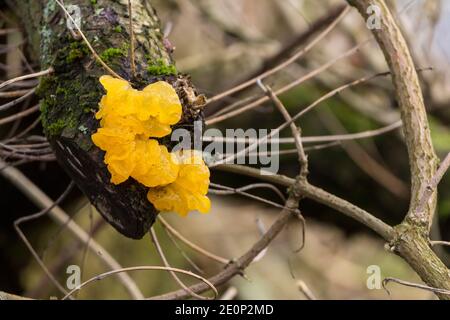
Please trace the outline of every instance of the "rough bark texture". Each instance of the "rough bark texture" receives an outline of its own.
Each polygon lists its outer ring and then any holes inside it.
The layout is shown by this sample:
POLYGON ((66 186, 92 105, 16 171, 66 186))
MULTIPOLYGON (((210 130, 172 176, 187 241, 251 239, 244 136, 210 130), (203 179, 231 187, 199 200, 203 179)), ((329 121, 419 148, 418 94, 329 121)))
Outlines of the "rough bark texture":
MULTIPOLYGON (((59 162, 108 222, 124 235, 133 238, 141 238, 153 223, 157 213, 146 197, 147 189, 132 179, 119 185, 110 184, 110 175, 103 161, 104 152, 92 144, 91 136, 97 129, 99 124, 94 115, 103 92, 98 80, 100 76, 107 73, 95 59, 82 39, 77 39, 66 26, 67 18, 63 11, 54 0, 7 0, 10 5, 25 22, 24 27, 27 32, 32 56, 38 57, 42 69, 53 67, 54 73, 41 79, 38 93, 42 98, 41 102, 42 124, 59 162)), ((204 100, 199 97, 186 76, 178 75, 170 55, 170 48, 166 48, 159 21, 154 10, 146 0, 132 1, 133 27, 135 38, 136 76, 132 76, 130 60, 130 39, 127 0, 98 0, 94 1, 78 0, 64 1, 65 7, 76 6, 81 10, 81 29, 102 60, 118 74, 139 89, 155 81, 164 80, 172 84, 181 98, 183 106, 183 118, 177 126, 190 127, 193 121, 203 117, 198 105, 204 100)), ((170 144, 167 138, 162 143, 170 144)))
MULTIPOLYGON (((356 7, 366 21, 374 11, 368 11, 369 6, 377 6, 382 13, 379 17, 380 27, 372 30, 389 66, 392 76, 397 99, 401 112, 404 134, 409 156, 409 160, 411 175, 411 198, 409 210, 403 223, 395 228, 397 234, 391 242, 392 249, 405 259, 418 274, 426 284, 432 287, 450 290, 450 273, 448 269, 432 250, 429 241, 429 231, 436 205, 436 191, 431 195, 425 210, 417 210, 424 188, 431 180, 436 171, 438 160, 433 147, 424 103, 417 73, 406 42, 399 28, 395 22, 384 0, 348 0, 350 4, 356 7)), ((438 294, 441 299, 450 299, 450 295, 438 294)))

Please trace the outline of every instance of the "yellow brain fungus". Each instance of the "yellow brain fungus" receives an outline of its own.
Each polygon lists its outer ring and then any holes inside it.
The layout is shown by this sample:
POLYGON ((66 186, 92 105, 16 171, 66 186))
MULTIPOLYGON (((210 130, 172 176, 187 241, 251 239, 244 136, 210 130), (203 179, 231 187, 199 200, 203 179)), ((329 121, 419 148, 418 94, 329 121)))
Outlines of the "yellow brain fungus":
POLYGON ((159 211, 174 211, 185 217, 188 212, 195 209, 203 213, 207 213, 210 209, 210 200, 206 196, 208 189, 210 172, 208 168, 203 161, 201 155, 192 150, 176 152, 178 163, 180 167, 178 175, 175 181, 165 186, 151 188, 148 192, 147 197, 159 211))
POLYGON ((127 81, 114 78, 110 76, 101 76, 100 81, 107 93, 103 96, 99 104, 100 108, 95 117, 100 120, 100 128, 92 136, 93 143, 106 152, 104 161, 111 175, 111 182, 118 185, 131 177, 149 188, 147 199, 160 211, 174 211, 185 217, 189 211, 196 210, 206 214, 210 208, 210 202, 206 195, 209 184, 209 171, 202 159, 201 154, 191 150, 170 153, 164 145, 160 145, 155 138, 163 137, 171 133, 171 126, 180 121, 182 112, 182 107, 176 91, 168 82, 160 81, 149 85, 142 90, 133 89, 127 81))

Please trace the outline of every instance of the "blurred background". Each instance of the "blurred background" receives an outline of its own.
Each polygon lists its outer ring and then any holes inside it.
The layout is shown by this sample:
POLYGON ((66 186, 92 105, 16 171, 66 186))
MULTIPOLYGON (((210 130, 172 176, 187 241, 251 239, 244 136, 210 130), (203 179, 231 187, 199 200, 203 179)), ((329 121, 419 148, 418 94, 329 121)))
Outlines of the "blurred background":
MULTIPOLYGON (((199 91, 210 97, 254 76, 285 60, 310 42, 342 12, 344 1, 320 0, 152 0, 162 21, 164 32, 175 49, 173 55, 179 72, 190 74, 199 91)), ((220 290, 223 294, 231 286, 234 299, 306 299, 298 287, 299 280, 305 283, 318 299, 435 299, 431 293, 390 283, 391 296, 383 290, 369 290, 366 285, 368 265, 379 265, 383 277, 393 277, 415 282, 421 281, 402 259, 386 251, 382 240, 365 227, 324 206, 306 200, 301 202, 300 208, 306 220, 306 242, 302 251, 294 252, 301 244, 301 224, 294 220, 271 245, 263 257, 249 268, 245 278, 238 276, 220 290)), ((407 153, 400 130, 395 130, 379 136, 308 149, 311 182, 367 210, 391 225, 401 222, 409 205, 409 170, 407 153)), ((441 159, 450 149, 450 34, 450 2, 434 0, 399 0, 388 1, 408 40, 421 80, 435 149, 441 159)), ((186 219, 170 213, 162 215, 186 238, 216 254, 229 259, 240 256, 259 238, 261 225, 268 228, 279 210, 238 195, 212 196, 212 211, 207 215, 192 213, 186 219)), ((392 124, 400 118, 390 77, 380 77, 344 91, 322 104, 299 121, 304 136, 334 135, 372 130, 392 124)), ((13 220, 38 211, 26 196, 0 175, 0 290, 37 298, 60 296, 14 230, 13 220)), ((83 281, 106 270, 99 258, 76 240, 61 226, 54 223, 46 216, 22 226, 30 242, 60 283, 66 283, 66 267, 73 264, 81 266, 83 281)), ((356 53, 337 61, 325 70, 279 97, 293 115, 332 89, 358 78, 387 70, 383 55, 374 41, 368 41, 356 53)), ((60 206, 85 230, 124 266, 162 265, 149 236, 139 241, 126 239, 106 223, 75 187, 60 206)), ((357 12, 352 9, 329 34, 302 58, 264 81, 276 90, 335 59, 370 38, 371 34, 357 12)), ((27 60, 26 43, 16 21, 2 8, 0 19, 0 73, 2 81, 32 70, 38 71, 40 66, 27 60)), ((15 163, 16 167, 53 199, 57 199, 71 181, 55 162, 50 160, 15 163)), ((156 231, 171 265, 211 276, 222 269, 220 264, 196 253, 182 243, 176 247, 160 225, 156 225, 156 231)), ((213 126, 223 130, 227 128, 275 128, 284 121, 271 102, 213 126)), ((446 175, 439 187, 439 200, 432 235, 433 240, 450 240, 450 175, 446 175)), ((147 297, 179 288, 169 274, 157 271, 141 271, 130 274, 147 297)), ((80 291, 78 298, 110 299, 130 297, 116 278, 107 278, 80 291)), ((207 117, 233 104, 263 94, 256 86, 207 106, 207 117)), ((37 113, 0 126, 2 141, 37 121, 37 113)), ((239 187, 257 180, 212 170, 212 182, 231 187, 239 187)), ((296 153, 281 156, 280 173, 294 177, 298 169, 296 153)), ((253 194, 281 203, 274 192, 265 190, 253 194)), ((449 251, 444 248, 435 248, 446 265, 450 263, 449 251)), ((37 97, 30 96, 17 107, 24 109, 38 102, 37 97)), ((0 93, 1 104, 15 99, 3 89, 0 93)), ((38 123, 31 131, 36 135, 43 135, 38 123)), ((36 85, 33 79, 24 84, 26 89, 36 85)), ((283 145, 281 149, 293 149, 292 145, 283 145)), ((181 277, 188 285, 193 279, 181 277)), ((289 136, 289 131, 283 131, 281 136, 289 136)), ((0 119, 11 115, 5 112, 0 119)))

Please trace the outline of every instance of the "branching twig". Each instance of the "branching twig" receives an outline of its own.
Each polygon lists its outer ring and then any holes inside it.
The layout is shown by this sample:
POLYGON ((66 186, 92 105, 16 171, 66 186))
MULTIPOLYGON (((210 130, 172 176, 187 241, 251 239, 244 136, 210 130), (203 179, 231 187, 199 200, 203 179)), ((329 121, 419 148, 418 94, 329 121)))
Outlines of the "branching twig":
MULTIPOLYGON (((365 41, 362 43, 356 45, 341 55, 333 59, 325 64, 294 81, 275 91, 275 94, 278 95, 288 91, 309 79, 326 70, 333 65, 339 61, 344 59, 356 53, 359 49, 362 46, 369 43, 369 41, 365 41)), ((268 101, 269 101, 269 97, 265 96, 254 101, 235 110, 221 115, 216 117, 209 118, 205 120, 206 125, 211 125, 223 121, 241 114, 247 111, 255 108, 268 101)))
POLYGON ((419 284, 410 282, 395 278, 389 277, 384 279, 383 278, 382 285, 383 287, 386 292, 390 295, 390 291, 386 287, 389 282, 393 282, 406 286, 416 288, 423 290, 430 291, 434 293, 444 294, 446 295, 450 295, 450 290, 443 289, 430 287, 430 286, 419 284))
POLYGON ((285 119, 285 121, 290 123, 291 132, 295 142, 296 148, 298 152, 298 161, 300 165, 300 178, 306 178, 308 171, 308 161, 303 147, 300 129, 296 125, 293 121, 289 113, 286 108, 269 86, 263 85, 260 80, 258 83, 262 89, 269 97, 285 119))
MULTIPOLYGON (((57 206, 48 212, 48 214, 57 224, 64 225, 68 220, 67 229, 78 239, 84 243, 88 243, 89 248, 95 255, 99 257, 104 264, 109 268, 113 270, 122 268, 118 262, 99 244, 93 239, 89 240, 90 236, 73 221, 70 221, 70 217, 59 207, 57 206)), ((19 189, 34 203, 40 208, 44 209, 52 205, 53 201, 44 193, 31 181, 21 173, 18 169, 11 167, 5 167, 0 173, 5 178, 8 180, 19 189)), ((118 277, 123 285, 134 299, 143 299, 143 296, 133 279, 129 277, 126 273, 120 273, 118 277)), ((0 160, 0 167, 4 166, 4 162, 0 160)))
POLYGON ((184 243, 196 251, 211 259, 223 264, 227 264, 231 261, 229 260, 224 258, 216 255, 204 249, 193 243, 187 239, 168 223, 165 220, 165 219, 158 215, 158 219, 161 223, 165 229, 166 229, 176 237, 184 243))
MULTIPOLYGON (((154 230, 153 227, 150 230, 150 236, 165 267, 170 268, 172 268, 167 259, 159 243, 158 239, 154 230)), ((210 300, 210 298, 204 297, 193 292, 186 286, 176 274, 173 270, 169 270, 169 272, 176 282, 193 297, 203 300, 210 300)))
POLYGON ((349 7, 346 7, 338 17, 323 31, 312 41, 304 48, 282 63, 271 69, 254 78, 247 81, 233 88, 215 96, 207 100, 209 104, 213 102, 221 99, 226 96, 230 95, 247 87, 253 84, 255 84, 258 79, 263 79, 269 76, 286 67, 297 60, 310 50, 322 39, 336 27, 336 26, 349 11, 349 7))
POLYGON ((419 215, 423 213, 428 202, 434 191, 435 192, 439 183, 450 166, 450 151, 444 159, 441 164, 439 168, 436 172, 431 179, 428 184, 423 187, 422 195, 416 208, 416 215, 419 215))

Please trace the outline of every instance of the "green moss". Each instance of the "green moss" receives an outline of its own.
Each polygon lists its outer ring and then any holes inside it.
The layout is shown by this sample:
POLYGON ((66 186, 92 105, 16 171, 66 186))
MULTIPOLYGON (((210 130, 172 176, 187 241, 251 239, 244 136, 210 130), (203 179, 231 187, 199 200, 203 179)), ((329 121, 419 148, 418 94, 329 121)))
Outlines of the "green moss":
POLYGON ((67 95, 68 91, 68 90, 60 86, 58 86, 58 88, 56 90, 56 95, 62 95, 64 97, 67 95))
POLYGON ((69 46, 69 51, 67 55, 65 60, 67 63, 71 63, 77 60, 81 59, 89 53, 89 50, 86 45, 82 42, 71 42, 69 46))
POLYGON ((148 60, 148 64, 147 71, 152 75, 176 75, 177 71, 175 65, 171 64, 167 64, 164 60, 165 59, 157 59, 156 61, 148 60))
POLYGON ((97 0, 90 0, 90 1, 92 5, 96 5, 97 4, 97 0))
POLYGON ((120 48, 109 48, 105 50, 100 54, 100 58, 106 63, 110 62, 115 58, 120 57, 127 56, 127 53, 128 45, 125 45, 120 48))
POLYGON ((117 33, 121 33, 122 31, 122 27, 119 25, 115 26, 115 28, 114 26, 113 31, 117 33))
POLYGON ((60 119, 56 121, 46 126, 45 130, 48 135, 56 135, 61 133, 64 128, 65 128, 66 124, 63 119, 60 119))

